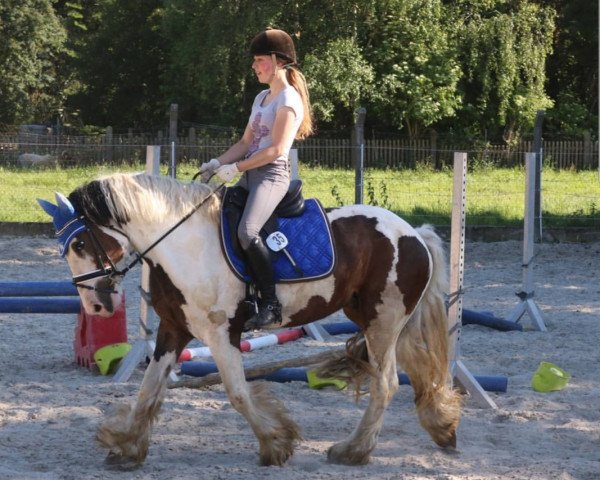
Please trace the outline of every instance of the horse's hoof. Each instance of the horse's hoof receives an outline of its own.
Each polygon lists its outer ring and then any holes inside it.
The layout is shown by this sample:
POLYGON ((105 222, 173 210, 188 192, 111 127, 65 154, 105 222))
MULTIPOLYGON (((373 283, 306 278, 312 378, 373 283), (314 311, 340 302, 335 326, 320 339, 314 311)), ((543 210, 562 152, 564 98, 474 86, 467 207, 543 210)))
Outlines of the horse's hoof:
POLYGON ((343 465, 365 465, 369 463, 370 458, 370 454, 368 453, 353 451, 344 443, 339 443, 330 447, 327 453, 328 461, 331 463, 343 465))
POLYGON ((456 449, 457 443, 457 439, 456 430, 449 435, 440 436, 440 437, 434 440, 438 446, 445 449, 449 451, 456 449))
POLYGON ((113 452, 109 452, 105 460, 105 464, 108 469, 122 471, 131 471, 136 469, 140 467, 141 463, 132 460, 117 453, 113 452))
POLYGON ((447 445, 443 445, 443 448, 450 451, 452 450, 456 450, 457 444, 457 437, 456 432, 453 432, 449 438, 446 444, 447 445))

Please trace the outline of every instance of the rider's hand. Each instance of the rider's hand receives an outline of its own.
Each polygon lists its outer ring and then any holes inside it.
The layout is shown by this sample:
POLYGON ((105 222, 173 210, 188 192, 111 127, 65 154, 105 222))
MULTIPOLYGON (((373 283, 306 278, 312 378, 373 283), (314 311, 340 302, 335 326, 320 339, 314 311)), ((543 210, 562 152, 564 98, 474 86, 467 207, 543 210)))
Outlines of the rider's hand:
POLYGON ((234 164, 229 164, 223 165, 216 169, 215 173, 222 181, 226 183, 231 181, 238 173, 240 173, 236 163, 232 163, 234 164))
POLYGON ((211 174, 217 169, 221 166, 221 165, 218 159, 214 158, 208 162, 204 162, 200 167, 200 173, 202 174, 206 174, 210 175, 211 174))

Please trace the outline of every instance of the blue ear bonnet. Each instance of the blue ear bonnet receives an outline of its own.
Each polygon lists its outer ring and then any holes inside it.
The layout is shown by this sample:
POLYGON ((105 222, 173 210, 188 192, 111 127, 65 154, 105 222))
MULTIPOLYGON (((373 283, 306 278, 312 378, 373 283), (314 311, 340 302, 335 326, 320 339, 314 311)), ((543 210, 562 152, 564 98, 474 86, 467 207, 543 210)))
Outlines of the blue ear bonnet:
POLYGON ((68 247, 73 238, 81 232, 88 229, 82 218, 78 214, 69 200, 63 195, 59 193, 55 193, 57 206, 43 199, 36 199, 43 210, 52 217, 58 239, 60 254, 64 257, 68 247))

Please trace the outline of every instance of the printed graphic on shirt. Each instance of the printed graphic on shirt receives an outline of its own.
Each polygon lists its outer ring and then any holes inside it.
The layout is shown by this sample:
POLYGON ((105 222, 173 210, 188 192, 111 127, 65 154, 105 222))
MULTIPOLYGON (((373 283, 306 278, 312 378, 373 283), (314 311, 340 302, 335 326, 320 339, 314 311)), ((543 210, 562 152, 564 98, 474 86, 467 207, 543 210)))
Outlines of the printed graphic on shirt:
POLYGON ((259 149, 259 145, 262 138, 267 137, 270 132, 267 126, 259 124, 262 118, 262 113, 258 112, 255 117, 253 123, 252 121, 251 127, 253 134, 253 139, 245 158, 249 158, 251 156, 259 149))

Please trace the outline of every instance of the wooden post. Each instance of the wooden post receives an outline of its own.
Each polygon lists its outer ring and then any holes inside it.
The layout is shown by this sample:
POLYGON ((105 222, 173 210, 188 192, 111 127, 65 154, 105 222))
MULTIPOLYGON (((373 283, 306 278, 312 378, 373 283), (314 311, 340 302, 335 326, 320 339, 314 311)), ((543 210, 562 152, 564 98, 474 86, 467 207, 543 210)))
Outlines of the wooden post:
POLYGON ((430 129, 430 155, 432 164, 437 171, 441 168, 438 157, 437 152, 437 138, 438 134, 434 129, 430 129))
POLYGON ((113 136, 113 130, 112 126, 108 126, 106 129, 105 144, 106 142, 106 161, 110 164, 112 164, 113 160, 114 143, 113 136))
POLYGON ((355 162, 355 204, 362 204, 363 200, 363 189, 364 167, 364 125, 366 114, 366 109, 362 107, 357 110, 357 116, 355 126, 355 147, 356 151, 355 162))
POLYGON ((177 140, 177 132, 178 110, 178 104, 171 104, 169 114, 169 142, 173 142, 177 140))
POLYGON ((583 168, 588 168, 592 166, 592 148, 591 133, 589 130, 584 132, 583 139, 583 168))
POLYGON ((542 140, 542 127, 545 110, 538 110, 536 116, 534 128, 534 137, 532 150, 536 156, 535 183, 535 204, 534 208, 537 227, 534 229, 535 241, 540 242, 542 238, 542 226, 541 203, 541 184, 542 162, 542 153, 543 149, 542 140))
POLYGON ((169 121, 169 143, 171 148, 170 153, 170 161, 169 174, 172 178, 176 178, 176 166, 177 162, 176 157, 176 149, 178 126, 178 104, 170 104, 169 121))

